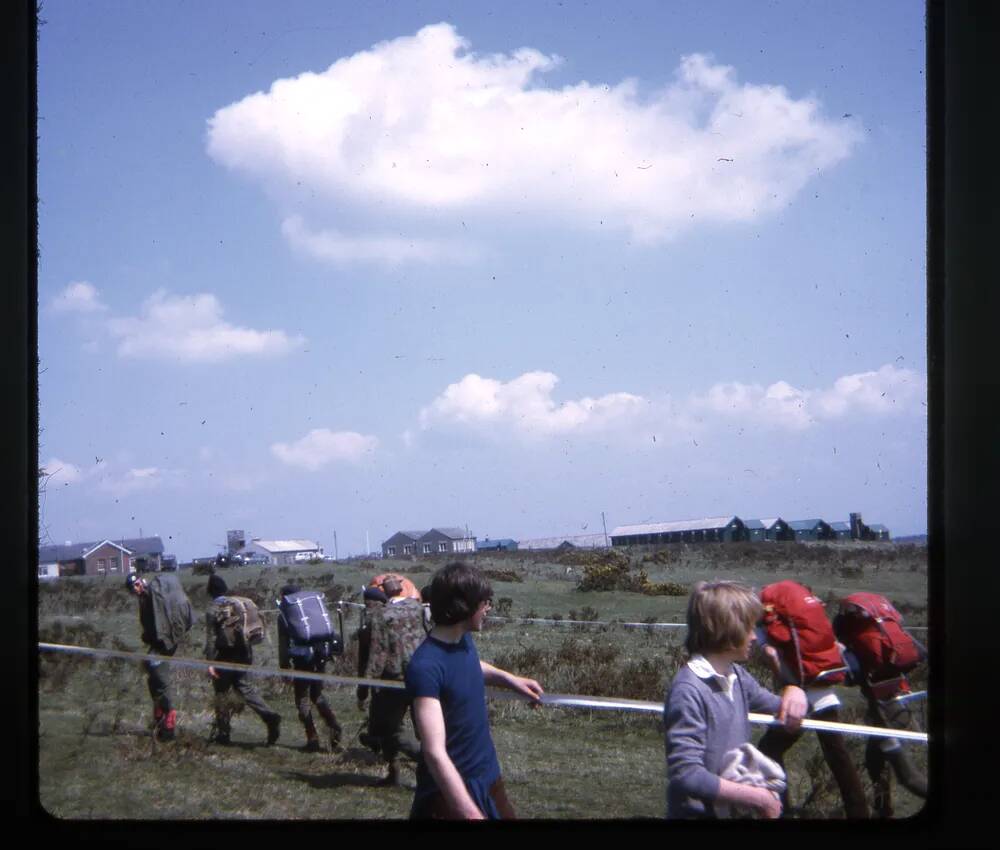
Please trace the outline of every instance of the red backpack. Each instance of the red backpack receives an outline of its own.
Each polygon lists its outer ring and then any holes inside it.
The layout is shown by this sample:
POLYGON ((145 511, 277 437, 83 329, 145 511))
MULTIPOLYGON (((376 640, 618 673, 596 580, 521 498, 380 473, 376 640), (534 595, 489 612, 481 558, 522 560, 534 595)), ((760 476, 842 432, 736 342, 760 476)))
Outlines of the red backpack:
POLYGON ((796 582, 789 580, 766 586, 759 595, 764 608, 763 624, 769 643, 776 649, 798 685, 809 685, 820 679, 825 684, 844 683, 846 671, 828 672, 845 666, 831 624, 824 611, 824 603, 812 594, 810 589, 796 582))
POLYGON ((925 650, 902 628, 902 616, 884 596, 867 592, 860 592, 849 595, 840 601, 841 616, 837 618, 837 637, 858 659, 862 672, 868 681, 872 682, 899 677, 917 666, 926 656, 925 650))

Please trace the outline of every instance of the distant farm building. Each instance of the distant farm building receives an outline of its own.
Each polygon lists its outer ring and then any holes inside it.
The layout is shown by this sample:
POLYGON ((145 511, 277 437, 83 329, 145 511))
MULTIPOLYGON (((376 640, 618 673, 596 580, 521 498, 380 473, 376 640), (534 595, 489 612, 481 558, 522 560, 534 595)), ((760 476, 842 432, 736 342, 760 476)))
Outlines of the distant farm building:
POLYGON ((382 543, 382 555, 387 558, 412 555, 448 554, 472 552, 476 551, 476 538, 463 529, 455 527, 434 528, 427 531, 400 531, 382 543))
POLYGON ((773 541, 792 541, 795 539, 794 532, 789 528, 788 523, 779 517, 772 518, 763 518, 760 520, 763 524, 765 528, 765 539, 773 541))
POLYGON ((830 525, 821 519, 812 519, 789 521, 788 526, 795 533, 795 541, 836 540, 836 535, 830 525))
POLYGON ((890 530, 884 524, 874 524, 868 527, 873 535, 873 539, 880 541, 890 541, 890 530))
POLYGON ((266 559, 266 565, 271 566, 289 566, 301 561, 323 557, 323 549, 314 541, 306 539, 269 540, 254 538, 243 549, 239 554, 246 556, 266 559))
POLYGON ((106 539, 102 541, 39 547, 39 576, 48 578, 71 575, 124 575, 131 572, 157 571, 161 569, 164 549, 162 541, 158 536, 143 538, 124 538, 117 540, 106 539))
POLYGON ((850 522, 839 521, 830 523, 830 526, 836 536, 837 541, 847 540, 851 540, 851 526, 850 522))
POLYGON ((382 543, 382 553, 383 557, 396 557, 404 555, 412 555, 416 553, 416 546, 418 541, 427 531, 399 531, 388 539, 382 543))
POLYGON ((475 552, 476 548, 476 538, 461 528, 455 527, 451 528, 433 528, 422 536, 419 541, 420 554, 441 554, 475 552))
POLYGON ((507 538, 490 540, 489 538, 476 542, 476 551, 515 551, 519 548, 517 541, 507 538))
POLYGON ((611 534, 612 546, 645 545, 684 542, 728 542, 744 539, 745 530, 743 521, 734 516, 728 516, 669 522, 622 526, 615 528, 611 534))
POLYGON ((521 539, 517 541, 518 550, 551 550, 580 548, 585 549, 607 548, 609 539, 602 533, 592 534, 572 535, 526 539, 521 539))
POLYGON ((766 528, 762 520, 758 519, 748 519, 744 521, 745 539, 750 542, 760 542, 766 540, 766 528))

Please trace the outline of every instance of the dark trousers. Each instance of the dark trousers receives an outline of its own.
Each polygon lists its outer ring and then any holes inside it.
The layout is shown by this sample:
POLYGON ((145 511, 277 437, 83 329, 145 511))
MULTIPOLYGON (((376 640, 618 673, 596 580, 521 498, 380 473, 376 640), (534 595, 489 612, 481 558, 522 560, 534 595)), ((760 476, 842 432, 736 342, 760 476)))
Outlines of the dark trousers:
MULTIPOLYGON (((410 820, 452 820, 459 819, 458 815, 448 804, 443 794, 439 791, 424 798, 420 802, 415 801, 410 813, 410 820)), ((502 777, 496 781, 489 790, 489 794, 495 805, 500 819, 505 820, 516 820, 516 814, 506 794, 502 777)))
POLYGON ((247 705, 267 724, 281 717, 278 713, 269 707, 252 684, 248 680, 248 674, 244 672, 218 669, 218 678, 212 680, 213 689, 215 694, 215 715, 216 729, 219 734, 228 736, 230 732, 230 718, 229 713, 223 706, 223 698, 231 689, 235 689, 242 697, 247 705))
POLYGON ((400 752, 416 761, 420 753, 420 745, 413 736, 404 733, 404 723, 406 714, 411 704, 406 692, 400 689, 374 688, 371 700, 368 729, 369 735, 379 739, 381 751, 385 759, 390 762, 394 761, 400 752))
MULTIPOLYGON (((331 731, 340 731, 341 727, 332 709, 323 696, 323 682, 314 680, 300 679, 293 679, 294 698, 299 718, 305 727, 308 739, 316 738, 316 731, 312 716, 312 705, 315 705, 317 711, 331 731)), ((294 670, 304 672, 325 673, 326 660, 304 660, 292 657, 292 666, 294 670)))
MULTIPOLYGON (((169 713, 173 708, 173 701, 170 674, 170 666, 165 661, 144 661, 143 666, 146 672, 148 690, 155 707, 165 714, 169 713)), ((168 652, 160 646, 150 646, 147 653, 161 655, 169 658, 176 652, 176 648, 168 652)))
MULTIPOLYGON (((847 749, 843 736, 830 732, 817 732, 821 751, 838 785, 844 805, 846 816, 853 819, 864 819, 869 817, 869 811, 860 777, 847 749)), ((793 734, 781 726, 770 726, 757 746, 760 751, 784 767, 784 755, 801 737, 802 731, 793 734)), ((839 718, 838 708, 831 708, 812 715, 815 719, 836 722, 839 718)), ((783 809, 787 810, 788 797, 786 789, 782 796, 783 809)))
MULTIPOLYGON (((874 788, 874 808, 877 815, 883 818, 891 817, 893 813, 891 781, 891 772, 895 773, 898 781, 912 793, 924 799, 927 795, 927 779, 914 768, 906 752, 898 741, 883 739, 869 738, 866 746, 865 765, 874 788)), ((881 702, 870 695, 866 694, 868 702, 866 721, 869 725, 902 730, 912 728, 912 712, 905 703, 881 702)))

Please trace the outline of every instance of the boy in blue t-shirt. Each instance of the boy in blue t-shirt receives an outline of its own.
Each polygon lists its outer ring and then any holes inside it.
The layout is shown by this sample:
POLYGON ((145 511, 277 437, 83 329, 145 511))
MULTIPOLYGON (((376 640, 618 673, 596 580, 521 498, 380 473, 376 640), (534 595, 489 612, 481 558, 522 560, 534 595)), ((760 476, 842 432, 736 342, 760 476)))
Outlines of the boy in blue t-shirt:
POLYGON ((480 660, 470 633, 480 631, 492 601, 492 589, 488 580, 474 567, 455 562, 436 572, 430 587, 430 604, 434 628, 412 657, 405 674, 408 695, 413 699, 413 715, 423 754, 417 768, 417 787, 410 817, 416 819, 432 818, 453 819, 514 818, 514 812, 505 794, 498 761, 489 726, 484 687, 488 684, 509 688, 536 702, 544 691, 537 681, 509 673, 480 660))

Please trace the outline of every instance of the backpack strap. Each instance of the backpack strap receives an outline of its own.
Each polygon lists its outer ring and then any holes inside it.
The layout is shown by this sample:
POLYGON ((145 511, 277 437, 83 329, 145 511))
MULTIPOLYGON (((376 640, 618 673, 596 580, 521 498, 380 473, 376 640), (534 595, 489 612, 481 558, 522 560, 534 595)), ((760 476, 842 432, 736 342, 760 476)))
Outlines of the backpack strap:
POLYGON ((805 677, 798 633, 794 624, 791 619, 781 618, 784 619, 792 637, 792 643, 795 651, 799 686, 805 686, 805 677))

